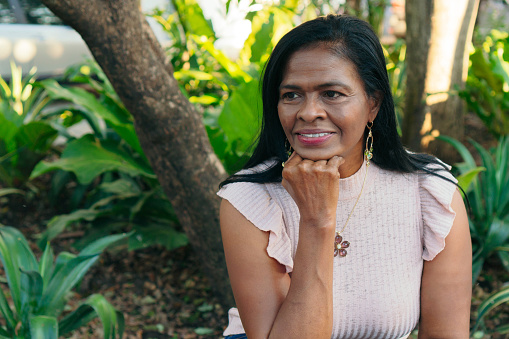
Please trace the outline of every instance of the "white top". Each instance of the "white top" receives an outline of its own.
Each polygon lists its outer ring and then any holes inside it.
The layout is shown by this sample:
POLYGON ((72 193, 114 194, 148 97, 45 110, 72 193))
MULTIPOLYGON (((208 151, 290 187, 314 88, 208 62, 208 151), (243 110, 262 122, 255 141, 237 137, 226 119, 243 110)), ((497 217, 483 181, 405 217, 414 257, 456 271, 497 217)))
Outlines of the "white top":
MULTIPOLYGON (((445 247, 445 239, 451 228, 455 215, 450 206, 456 185, 435 176, 426 174, 405 174, 383 170, 371 162, 366 179, 364 191, 342 236, 350 242, 347 257, 334 257, 333 304, 333 325, 332 338, 354 339, 359 338, 382 338, 389 339, 406 338, 418 323, 420 312, 420 291, 423 260, 431 260, 445 247)), ((267 254, 286 267, 286 272, 292 272, 298 242, 300 214, 294 201, 280 183, 261 184, 241 182, 226 185, 217 194, 227 200, 241 213, 259 229, 270 232, 267 254)), ((337 230, 341 230, 360 192, 366 169, 365 162, 354 175, 340 180, 340 195, 337 206, 337 230)), ((233 308, 229 312, 229 324, 223 335, 245 333, 237 309, 233 308)), ((260 170, 275 163, 268 161, 251 170, 260 170)), ((440 171, 443 175, 457 182, 448 172, 440 171)), ((333 249, 334 239, 331 239, 331 253, 333 249)))

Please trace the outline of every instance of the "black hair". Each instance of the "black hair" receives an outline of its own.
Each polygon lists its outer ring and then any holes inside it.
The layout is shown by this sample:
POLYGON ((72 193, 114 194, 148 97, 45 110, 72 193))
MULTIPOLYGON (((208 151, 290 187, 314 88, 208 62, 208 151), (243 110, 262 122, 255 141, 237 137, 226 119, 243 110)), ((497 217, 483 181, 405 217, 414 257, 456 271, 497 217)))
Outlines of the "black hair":
POLYGON ((333 14, 308 21, 296 27, 282 37, 274 49, 264 69, 262 87, 263 115, 261 129, 254 152, 245 165, 245 169, 253 167, 271 158, 275 159, 275 165, 261 172, 233 175, 221 182, 220 187, 233 182, 254 182, 263 183, 282 181, 282 162, 288 158, 285 146, 286 137, 278 117, 279 87, 282 81, 286 65, 293 54, 297 51, 318 46, 323 46, 338 54, 338 57, 346 59, 353 63, 364 85, 368 97, 381 99, 379 111, 373 125, 372 131, 375 142, 372 161, 383 169, 405 173, 420 172, 431 173, 451 182, 451 180, 437 173, 438 170, 448 170, 444 164, 431 155, 408 152, 403 146, 397 131, 397 125, 393 99, 390 88, 383 49, 378 38, 368 23, 351 16, 333 14), (439 166, 427 166, 434 163, 439 166))

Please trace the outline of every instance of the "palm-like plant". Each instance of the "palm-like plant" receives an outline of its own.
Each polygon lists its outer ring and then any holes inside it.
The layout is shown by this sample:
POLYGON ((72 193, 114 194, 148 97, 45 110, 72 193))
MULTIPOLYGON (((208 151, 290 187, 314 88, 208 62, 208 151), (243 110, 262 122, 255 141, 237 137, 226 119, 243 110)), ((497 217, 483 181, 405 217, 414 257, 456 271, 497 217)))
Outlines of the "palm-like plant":
POLYGON ((61 335, 68 333, 84 325, 94 318, 99 316, 103 325, 104 339, 114 339, 118 336, 122 338, 124 327, 124 319, 122 313, 116 310, 102 295, 96 294, 92 295, 87 299, 74 311, 62 318, 60 316, 66 303, 66 297, 71 290, 84 276, 87 271, 98 259, 100 253, 107 247, 127 238, 127 234, 107 236, 92 243, 85 248, 77 255, 66 252, 59 253, 55 261, 51 246, 47 245, 39 262, 35 257, 23 235, 15 228, 0 225, 0 259, 4 268, 12 302, 11 305, 0 287, 0 311, 5 320, 5 325, 0 327, 0 338, 13 338, 20 339, 29 338, 56 339, 61 335))

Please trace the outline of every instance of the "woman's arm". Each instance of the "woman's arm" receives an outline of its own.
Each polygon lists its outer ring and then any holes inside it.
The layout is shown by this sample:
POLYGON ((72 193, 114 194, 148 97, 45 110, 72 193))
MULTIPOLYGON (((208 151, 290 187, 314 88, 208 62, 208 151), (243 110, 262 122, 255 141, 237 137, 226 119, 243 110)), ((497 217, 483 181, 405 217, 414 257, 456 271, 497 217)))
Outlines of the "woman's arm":
POLYGON ((328 161, 315 162, 303 160, 295 154, 285 165, 283 185, 291 195, 299 208, 300 213, 299 240, 291 280, 283 265, 267 255, 268 233, 258 229, 241 214, 228 201, 223 201, 220 213, 223 242, 228 270, 235 299, 248 339, 269 338, 330 338, 332 330, 332 310, 333 250, 339 175, 338 168, 342 161, 338 156, 328 161))
POLYGON ((456 214, 451 231, 445 240, 446 244, 444 249, 431 261, 424 261, 421 291, 421 317, 419 329, 419 339, 425 339, 437 338, 446 339, 456 338, 461 339, 469 337, 469 328, 472 282, 472 251, 468 220, 464 204, 460 194, 456 189, 451 205, 456 214))

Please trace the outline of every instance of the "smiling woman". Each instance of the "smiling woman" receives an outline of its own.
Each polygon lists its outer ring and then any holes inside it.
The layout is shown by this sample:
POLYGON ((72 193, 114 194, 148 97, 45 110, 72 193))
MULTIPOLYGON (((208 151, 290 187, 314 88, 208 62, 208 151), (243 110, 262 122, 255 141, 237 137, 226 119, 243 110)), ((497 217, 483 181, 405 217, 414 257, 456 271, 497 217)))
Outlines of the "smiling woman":
POLYGON ((407 338, 419 322, 419 338, 468 338, 471 280, 471 246, 465 207, 447 166, 430 155, 410 153, 402 145, 397 134, 395 115, 382 49, 376 36, 365 22, 352 17, 328 15, 302 24, 283 37, 275 48, 266 66, 263 81, 263 123, 256 149, 243 170, 224 181, 218 194, 223 198, 220 213, 222 234, 228 270, 237 307, 230 310, 229 325, 224 334, 229 338, 247 336, 251 338, 407 338))

